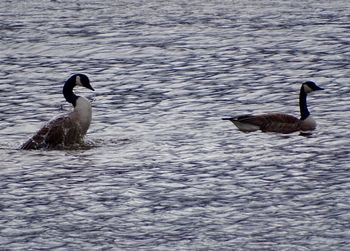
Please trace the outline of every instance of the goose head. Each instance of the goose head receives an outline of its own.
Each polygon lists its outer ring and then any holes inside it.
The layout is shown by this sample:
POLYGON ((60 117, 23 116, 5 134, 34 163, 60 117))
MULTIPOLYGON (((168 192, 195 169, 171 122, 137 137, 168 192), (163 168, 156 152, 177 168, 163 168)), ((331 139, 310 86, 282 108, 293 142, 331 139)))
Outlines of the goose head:
POLYGON ((74 88, 76 86, 81 86, 91 90, 94 91, 93 87, 91 86, 89 78, 86 75, 82 74, 74 74, 66 81, 66 85, 71 86, 74 88))
POLYGON ((86 75, 82 74, 75 74, 66 80, 66 81, 63 87, 63 94, 67 102, 71 103, 75 108, 79 96, 75 95, 73 91, 73 89, 77 86, 81 86, 91 90, 94 91, 94 89, 91 85, 89 79, 86 75))
POLYGON ((324 90, 324 89, 316 85, 314 82, 310 81, 307 81, 302 84, 302 89, 303 89, 305 93, 310 93, 314 91, 320 90, 324 90))

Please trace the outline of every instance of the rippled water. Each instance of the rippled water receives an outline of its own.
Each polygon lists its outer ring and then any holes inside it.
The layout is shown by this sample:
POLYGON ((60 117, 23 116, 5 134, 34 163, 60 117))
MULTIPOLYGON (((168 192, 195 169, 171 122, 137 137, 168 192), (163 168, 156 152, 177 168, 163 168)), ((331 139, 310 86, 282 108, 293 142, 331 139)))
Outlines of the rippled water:
POLYGON ((0 1, 1 52, 0 91, 0 159, 0 250, 301 250, 350 250, 350 179, 349 116, 350 4, 347 0, 323 1, 126 1, 0 1), (87 73, 96 92, 79 92, 93 101, 93 121, 86 140, 96 146, 90 149, 73 151, 21 151, 17 148, 44 123, 54 116, 70 109, 61 95, 62 82, 74 72, 87 73), (300 85, 304 80, 313 80, 326 90, 309 96, 310 109, 318 123, 317 131, 311 137, 258 133, 242 134, 229 122, 221 121, 221 117, 251 112, 280 111, 298 115, 297 98, 300 85))

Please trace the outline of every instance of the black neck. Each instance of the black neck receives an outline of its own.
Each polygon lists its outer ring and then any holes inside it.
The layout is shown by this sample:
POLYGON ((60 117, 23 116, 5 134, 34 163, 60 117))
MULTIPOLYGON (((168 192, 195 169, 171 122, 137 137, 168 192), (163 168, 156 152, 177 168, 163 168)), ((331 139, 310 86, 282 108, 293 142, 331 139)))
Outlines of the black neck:
POLYGON ((303 120, 307 118, 310 114, 307 107, 307 93, 305 91, 303 86, 302 86, 300 91, 299 100, 300 112, 301 116, 301 120, 303 120))
POLYGON ((74 107, 76 106, 76 102, 78 98, 78 96, 73 93, 73 88, 75 87, 75 83, 72 81, 67 81, 64 86, 63 89, 63 94, 67 102, 71 103, 74 107))

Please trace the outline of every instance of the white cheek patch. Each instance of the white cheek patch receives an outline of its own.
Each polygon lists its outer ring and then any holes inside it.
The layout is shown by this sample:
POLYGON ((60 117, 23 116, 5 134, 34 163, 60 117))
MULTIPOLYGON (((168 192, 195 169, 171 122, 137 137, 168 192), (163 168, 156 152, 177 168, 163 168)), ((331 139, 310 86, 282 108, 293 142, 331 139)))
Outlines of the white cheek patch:
POLYGON ((309 86, 305 84, 303 87, 305 92, 308 93, 312 92, 313 91, 309 86))
POLYGON ((82 86, 81 80, 79 75, 78 77, 77 75, 76 80, 76 85, 78 86, 82 86))

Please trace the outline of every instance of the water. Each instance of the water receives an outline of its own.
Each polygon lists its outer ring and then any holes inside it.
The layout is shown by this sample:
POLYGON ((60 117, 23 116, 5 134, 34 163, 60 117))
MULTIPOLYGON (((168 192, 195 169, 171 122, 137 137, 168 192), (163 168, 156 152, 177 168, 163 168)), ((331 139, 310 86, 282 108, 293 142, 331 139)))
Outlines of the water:
POLYGON ((0 189, 0 249, 5 250, 304 250, 350 250, 350 204, 349 111, 350 7, 348 0, 324 1, 92 1, 8 1, 0 2, 1 21, 0 124, 0 189), (93 101, 93 122, 86 138, 95 147, 73 151, 21 151, 17 148, 47 120, 70 109, 61 95, 62 82, 74 72, 87 73, 96 92, 76 90, 93 101), (300 84, 305 80, 313 80, 326 91, 311 94, 308 100, 311 112, 318 123, 317 131, 309 137, 268 133, 242 133, 220 117, 256 112, 280 111, 298 115, 297 97, 300 84))

